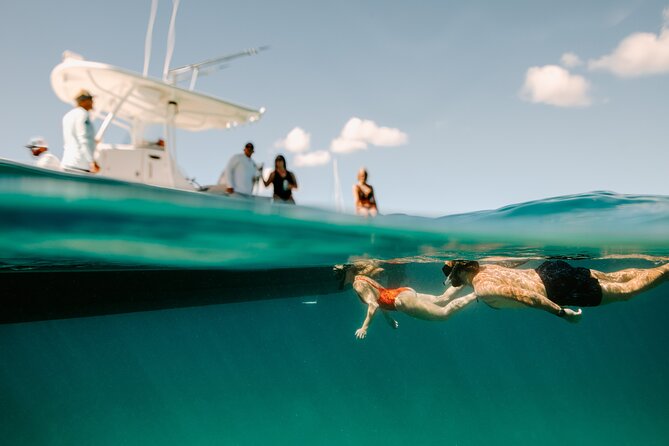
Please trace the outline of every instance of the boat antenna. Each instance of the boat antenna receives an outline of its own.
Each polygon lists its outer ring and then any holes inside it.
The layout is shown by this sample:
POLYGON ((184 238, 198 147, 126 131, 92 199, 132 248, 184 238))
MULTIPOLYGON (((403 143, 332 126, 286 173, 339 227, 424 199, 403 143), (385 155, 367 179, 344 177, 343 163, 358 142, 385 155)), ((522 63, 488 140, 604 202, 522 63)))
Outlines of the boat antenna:
POLYGON ((333 156, 333 166, 334 188, 334 195, 335 207, 337 212, 342 213, 344 206, 341 186, 338 168, 337 158, 333 156))
POLYGON ((268 45, 251 48, 231 54, 207 60, 200 62, 179 67, 169 70, 167 80, 174 85, 190 76, 190 84, 189 88, 192 92, 199 75, 206 75, 225 67, 225 63, 238 58, 256 55, 260 52, 269 49, 268 45))
POLYGON ((150 15, 145 41, 145 50, 144 61, 143 76, 147 78, 149 66, 151 54, 152 38, 153 32, 156 16, 158 4, 158 0, 152 0, 150 15))
POLYGON ((179 4, 180 0, 172 0, 173 6, 170 21, 168 35, 166 56, 163 69, 163 81, 167 81, 169 71, 169 67, 174 50, 175 42, 175 31, 176 17, 179 4))

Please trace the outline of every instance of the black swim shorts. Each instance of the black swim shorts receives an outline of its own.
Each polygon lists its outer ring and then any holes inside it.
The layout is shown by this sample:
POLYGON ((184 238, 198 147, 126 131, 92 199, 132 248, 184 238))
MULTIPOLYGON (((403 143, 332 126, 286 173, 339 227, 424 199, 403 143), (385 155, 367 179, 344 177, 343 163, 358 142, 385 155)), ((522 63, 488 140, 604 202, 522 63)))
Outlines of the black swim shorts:
POLYGON ((556 261, 547 261, 543 263, 535 270, 541 279, 546 289, 548 298, 559 305, 564 306, 574 306, 579 307, 596 306, 600 305, 602 298, 602 290, 598 280, 591 276, 589 269, 580 267, 574 267, 563 261, 558 260, 556 261))

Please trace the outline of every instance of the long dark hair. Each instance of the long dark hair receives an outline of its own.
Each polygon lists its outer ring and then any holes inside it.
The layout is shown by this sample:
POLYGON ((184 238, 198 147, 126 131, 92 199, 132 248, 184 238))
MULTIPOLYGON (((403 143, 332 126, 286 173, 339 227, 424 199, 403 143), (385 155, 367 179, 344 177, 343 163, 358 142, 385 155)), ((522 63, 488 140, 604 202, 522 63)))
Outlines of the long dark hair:
POLYGON ((282 160, 284 164, 284 168, 287 172, 287 166, 285 158, 283 155, 278 155, 275 159, 275 171, 277 166, 276 166, 278 161, 282 160))

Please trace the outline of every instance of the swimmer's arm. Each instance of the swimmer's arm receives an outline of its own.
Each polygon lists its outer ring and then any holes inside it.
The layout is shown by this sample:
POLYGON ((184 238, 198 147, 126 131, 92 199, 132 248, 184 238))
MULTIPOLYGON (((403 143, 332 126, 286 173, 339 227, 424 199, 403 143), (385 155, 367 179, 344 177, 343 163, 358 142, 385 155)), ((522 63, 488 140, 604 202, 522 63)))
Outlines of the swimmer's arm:
POLYGON ((360 329, 356 330, 355 336, 359 339, 364 339, 366 336, 368 328, 378 308, 378 304, 369 304, 368 307, 366 317, 360 329))
POLYGON ((397 321, 386 311, 385 310, 381 310, 384 317, 387 322, 390 326, 391 328, 396 329, 400 326, 399 325, 397 321))
MULTIPOLYGON (((535 293, 517 288, 504 286, 506 287, 499 287, 495 292, 489 294, 507 298, 515 300, 527 306, 540 309, 562 318, 572 323, 580 322, 582 312, 581 309, 573 310, 562 307, 541 294, 535 293)), ((485 294, 478 294, 483 298, 485 294)))
MULTIPOLYGON (((477 300, 477 295, 474 291, 470 293, 465 295, 454 299, 447 304, 444 308, 446 317, 449 317, 473 302, 477 300)), ((460 289, 463 287, 459 287, 460 289)))
POLYGON ((440 306, 444 306, 457 297, 464 290, 469 287, 463 285, 459 287, 455 287, 451 286, 441 295, 437 297, 435 303, 440 306))

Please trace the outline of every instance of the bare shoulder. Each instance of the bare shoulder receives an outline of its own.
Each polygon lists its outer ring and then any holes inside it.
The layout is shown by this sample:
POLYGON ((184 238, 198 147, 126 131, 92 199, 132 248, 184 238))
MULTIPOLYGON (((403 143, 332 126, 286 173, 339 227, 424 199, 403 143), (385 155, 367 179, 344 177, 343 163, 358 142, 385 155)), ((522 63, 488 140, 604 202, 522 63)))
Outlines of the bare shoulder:
POLYGON ((541 280, 534 269, 511 269, 496 265, 484 265, 474 279, 473 284, 477 294, 482 297, 485 296, 499 296, 514 295, 517 289, 524 289, 534 291, 540 291, 541 280))

